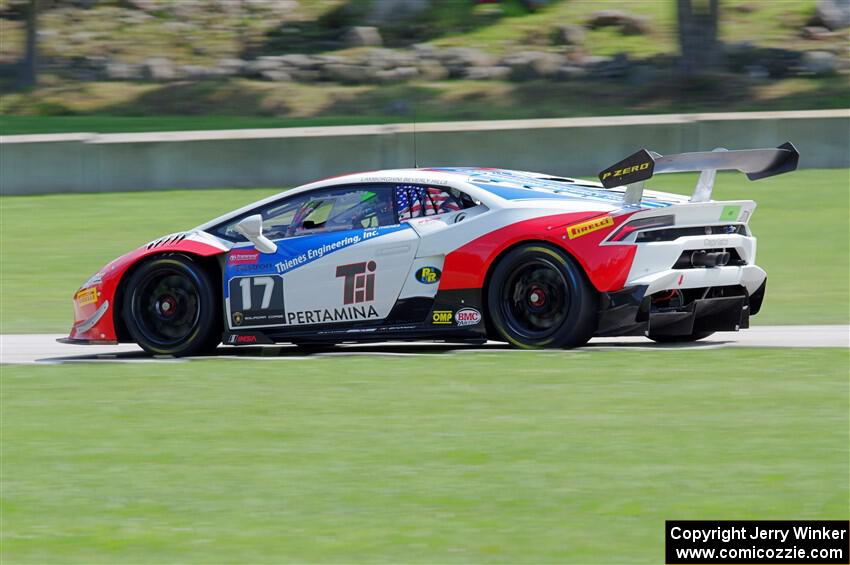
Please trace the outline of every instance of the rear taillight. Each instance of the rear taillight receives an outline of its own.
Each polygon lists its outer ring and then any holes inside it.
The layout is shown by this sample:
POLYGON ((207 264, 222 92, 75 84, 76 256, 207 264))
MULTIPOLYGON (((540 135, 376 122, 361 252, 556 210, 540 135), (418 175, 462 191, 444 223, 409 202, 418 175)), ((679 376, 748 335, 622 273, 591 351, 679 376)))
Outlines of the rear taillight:
POLYGON ((734 234, 746 236, 747 232, 744 224, 729 224, 725 225, 710 225, 679 227, 675 227, 647 230, 642 231, 635 236, 635 243, 644 243, 668 241, 674 241, 681 237, 711 235, 732 235, 734 234))
POLYGON ((675 215, 665 215, 636 219, 628 222, 621 226, 609 239, 610 242, 617 242, 625 240, 630 235, 635 232, 643 230, 666 227, 674 225, 675 215))

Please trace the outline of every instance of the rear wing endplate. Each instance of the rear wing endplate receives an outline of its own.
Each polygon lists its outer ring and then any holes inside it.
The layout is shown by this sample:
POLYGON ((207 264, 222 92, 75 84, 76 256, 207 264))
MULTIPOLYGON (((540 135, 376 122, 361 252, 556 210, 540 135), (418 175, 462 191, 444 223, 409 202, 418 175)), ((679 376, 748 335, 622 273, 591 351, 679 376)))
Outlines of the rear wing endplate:
POLYGON ((665 156, 643 149, 601 172, 599 178, 605 188, 609 188, 626 185, 627 189, 624 198, 626 205, 638 205, 642 196, 643 183, 655 174, 682 172, 702 172, 690 200, 694 202, 710 201, 717 170, 735 170, 745 173, 749 180, 757 180, 793 171, 798 167, 799 153, 789 141, 774 149, 758 149, 729 151, 720 147, 713 151, 676 154, 665 156))

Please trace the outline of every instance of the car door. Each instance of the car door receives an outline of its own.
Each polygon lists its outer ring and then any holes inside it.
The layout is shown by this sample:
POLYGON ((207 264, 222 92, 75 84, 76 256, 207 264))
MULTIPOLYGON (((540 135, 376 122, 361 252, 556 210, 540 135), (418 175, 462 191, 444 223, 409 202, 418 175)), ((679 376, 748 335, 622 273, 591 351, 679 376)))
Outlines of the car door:
POLYGON ((419 243, 419 235, 406 223, 399 223, 393 203, 391 185, 350 185, 312 191, 292 198, 261 212, 264 218, 264 234, 278 246, 272 254, 261 253, 250 244, 238 245, 228 255, 225 276, 226 309, 230 329, 267 328, 302 330, 304 326, 380 321, 390 313, 409 275, 419 243))

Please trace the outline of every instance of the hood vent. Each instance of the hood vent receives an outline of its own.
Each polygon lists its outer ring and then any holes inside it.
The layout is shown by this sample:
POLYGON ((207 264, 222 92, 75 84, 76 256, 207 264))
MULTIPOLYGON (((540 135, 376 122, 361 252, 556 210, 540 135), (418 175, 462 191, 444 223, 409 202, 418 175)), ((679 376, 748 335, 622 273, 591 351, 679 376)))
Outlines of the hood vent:
POLYGON ((186 238, 189 234, 185 232, 178 233, 172 234, 153 241, 146 245, 146 249, 149 250, 157 248, 165 245, 169 245, 178 243, 186 238))

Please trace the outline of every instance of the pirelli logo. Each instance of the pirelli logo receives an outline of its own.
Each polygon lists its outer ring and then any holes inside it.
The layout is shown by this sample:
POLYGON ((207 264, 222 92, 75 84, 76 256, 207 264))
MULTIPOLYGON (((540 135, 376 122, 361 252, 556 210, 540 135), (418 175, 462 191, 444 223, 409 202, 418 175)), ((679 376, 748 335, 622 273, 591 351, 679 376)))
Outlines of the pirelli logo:
POLYGON ((652 154, 644 149, 641 150, 602 171, 599 175, 599 178, 605 188, 611 188, 622 185, 630 184, 651 178, 653 173, 655 162, 652 154))
POLYGON ((619 169, 611 170, 604 172, 601 178, 603 181, 611 177, 619 177, 627 175, 633 173, 646 170, 651 166, 651 162, 646 162, 635 165, 626 167, 619 169))
POLYGON ((96 303, 98 298, 97 288, 93 287, 88 288, 78 291, 75 295, 75 300, 79 306, 84 306, 90 304, 96 303))
POLYGON ((567 227, 567 234, 570 240, 613 225, 615 220, 610 216, 605 216, 600 218, 596 218, 567 227))

